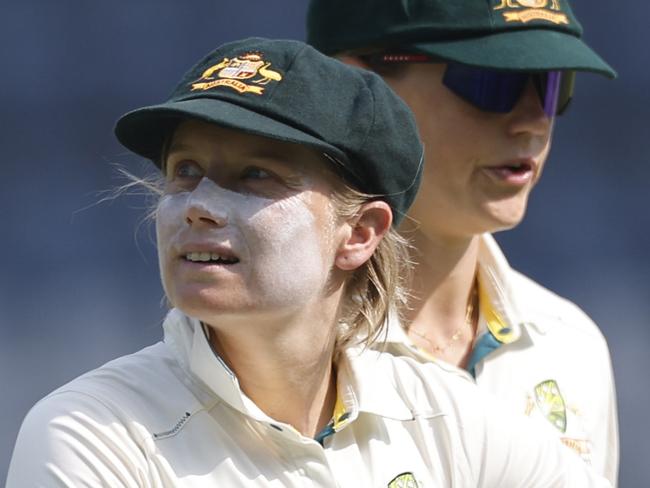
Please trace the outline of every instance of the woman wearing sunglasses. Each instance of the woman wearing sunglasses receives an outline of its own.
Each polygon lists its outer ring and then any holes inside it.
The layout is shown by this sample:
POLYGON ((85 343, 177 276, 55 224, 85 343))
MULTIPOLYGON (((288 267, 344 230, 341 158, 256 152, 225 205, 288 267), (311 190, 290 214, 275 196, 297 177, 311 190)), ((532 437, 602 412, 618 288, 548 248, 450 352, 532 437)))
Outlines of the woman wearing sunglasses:
MULTIPOLYGON (((523 219, 529 194, 541 175, 550 148, 554 119, 570 105, 576 71, 588 71, 614 78, 615 72, 581 40, 581 29, 566 0, 467 0, 452 2, 445 0, 311 0, 308 16, 308 41, 323 52, 379 73, 414 111, 425 148, 425 166, 421 191, 400 230, 414 241, 415 274, 411 287, 412 297, 406 321, 390 326, 387 349, 392 353, 435 362, 454 374, 471 376, 478 386, 556 434, 561 441, 615 483, 618 466, 618 432, 615 394, 608 347, 598 328, 578 307, 511 269, 490 233, 514 227, 523 219)), ((507 418, 495 418, 494 422, 507 422, 507 418)))

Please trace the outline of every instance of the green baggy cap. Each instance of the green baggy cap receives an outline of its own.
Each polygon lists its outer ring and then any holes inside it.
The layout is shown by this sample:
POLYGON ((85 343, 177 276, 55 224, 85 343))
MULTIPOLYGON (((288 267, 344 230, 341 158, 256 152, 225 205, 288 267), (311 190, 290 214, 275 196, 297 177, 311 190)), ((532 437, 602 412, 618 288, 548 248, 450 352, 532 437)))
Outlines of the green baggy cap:
POLYGON ((307 41, 326 54, 365 49, 407 49, 447 60, 486 68, 521 71, 564 70, 590 71, 614 78, 616 72, 581 39, 583 31, 566 0, 311 0, 307 16, 307 41))
POLYGON ((191 118, 278 140, 310 146, 329 156, 351 185, 364 192, 375 195, 389 203, 393 209, 395 226, 399 223, 413 201, 420 182, 423 160, 423 149, 412 114, 408 108, 376 74, 351 67, 320 53, 312 47, 297 41, 251 38, 226 44, 209 53, 186 73, 167 101, 161 104, 141 108, 128 113, 118 120, 115 130, 118 140, 131 151, 151 160, 160 167, 163 145, 181 119, 191 118))

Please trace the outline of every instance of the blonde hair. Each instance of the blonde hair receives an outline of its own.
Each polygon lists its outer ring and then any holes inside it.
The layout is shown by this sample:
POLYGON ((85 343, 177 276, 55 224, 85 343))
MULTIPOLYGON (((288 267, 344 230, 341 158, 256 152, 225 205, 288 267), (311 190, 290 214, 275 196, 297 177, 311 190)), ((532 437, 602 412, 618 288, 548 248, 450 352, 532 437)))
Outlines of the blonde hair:
MULTIPOLYGON (((337 353, 350 344, 358 344, 369 347, 378 340, 380 335, 386 331, 385 325, 390 317, 400 318, 407 305, 408 299, 407 285, 410 279, 412 264, 409 251, 410 247, 408 241, 392 226, 378 245, 370 259, 352 273, 351 278, 347 281, 339 324, 339 331, 336 348, 337 353)), ((346 220, 356 216, 363 204, 381 198, 363 193, 347 185, 335 190, 332 195, 335 211, 341 219, 346 220)))

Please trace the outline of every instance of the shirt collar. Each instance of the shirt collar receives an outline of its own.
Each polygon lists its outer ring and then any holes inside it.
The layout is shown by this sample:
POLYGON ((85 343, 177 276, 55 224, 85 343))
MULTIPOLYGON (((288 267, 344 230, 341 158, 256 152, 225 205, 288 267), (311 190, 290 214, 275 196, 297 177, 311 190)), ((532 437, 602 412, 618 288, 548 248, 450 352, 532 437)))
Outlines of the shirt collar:
MULTIPOLYGON (((270 423, 274 421, 258 408, 241 390, 235 374, 212 349, 199 321, 186 315, 177 309, 171 309, 164 322, 165 343, 173 350, 181 366, 185 369, 215 396, 242 413, 259 421, 270 423)), ((348 348, 340 355, 337 365, 337 404, 334 415, 337 430, 356 418, 360 412, 370 413, 393 419, 406 420, 412 419, 411 410, 404 402, 393 385, 387 382, 386 378, 377 374, 378 353, 371 351, 364 351, 360 348, 348 348)))
POLYGON ((480 237, 478 262, 479 299, 481 314, 486 326, 498 341, 504 343, 510 343, 519 339, 521 335, 521 327, 522 321, 520 308, 515 295, 511 287, 511 275, 512 271, 504 255, 493 237, 487 233, 480 237))
POLYGON ((375 351, 358 347, 347 349, 340 357, 337 367, 338 373, 337 380, 338 394, 346 409, 350 414, 350 420, 356 418, 359 412, 369 413, 383 417, 402 421, 413 419, 413 413, 402 397, 393 383, 383 374, 377 373, 386 370, 378 365, 380 361, 385 361, 391 356, 375 351))
MULTIPOLYGON (((493 236, 489 234, 484 234, 480 237, 479 248, 479 279, 483 293, 487 295, 488 299, 483 301, 492 305, 493 311, 501 318, 502 326, 511 329, 510 337, 501 342, 513 342, 519 339, 522 333, 522 327, 532 326, 539 332, 544 332, 543 323, 537 318, 535 304, 526 303, 526 291, 521 288, 520 280, 515 280, 516 271, 511 268, 507 260, 493 236), (513 285, 518 282, 517 288, 513 285)), ((498 330, 489 329, 497 339, 501 340, 498 330)), ((481 313, 486 317, 490 314, 481 306, 481 313)))
POLYGON ((274 421, 258 408, 241 390, 236 376, 219 356, 212 349, 206 336, 201 322, 186 315, 178 309, 172 309, 168 314, 163 324, 165 336, 165 341, 174 351, 182 367, 202 386, 209 391, 212 397, 216 396, 233 408, 250 417, 263 422, 270 422, 274 421))

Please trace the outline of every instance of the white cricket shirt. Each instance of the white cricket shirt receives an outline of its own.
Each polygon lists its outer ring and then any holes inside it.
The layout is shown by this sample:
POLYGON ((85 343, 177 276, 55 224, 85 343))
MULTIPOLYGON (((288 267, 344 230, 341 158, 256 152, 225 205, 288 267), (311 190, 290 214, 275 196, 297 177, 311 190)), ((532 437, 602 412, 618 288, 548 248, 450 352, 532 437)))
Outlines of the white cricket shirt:
MULTIPOLYGON (((597 326, 574 304, 556 295, 511 268, 491 235, 481 236, 478 271, 480 312, 478 332, 468 369, 474 373, 476 384, 483 390, 496 396, 502 404, 529 417, 537 424, 551 431, 595 469, 616 485, 619 454, 617 408, 610 354, 605 340, 597 326)), ((471 378, 467 372, 434 358, 414 345, 397 322, 392 321, 389 325, 386 345, 380 348, 396 355, 408 356, 423 362, 434 361, 453 374, 471 378)), ((510 420, 507 415, 497 414, 491 421, 497 424, 507 424, 510 420)))
POLYGON ((587 470, 585 464, 552 436, 534 432, 526 418, 499 423, 491 421, 503 411, 491 405, 470 380, 443 372, 439 366, 370 351, 360 353, 349 349, 337 366, 338 401, 347 413, 337 419, 335 431, 320 443, 265 415, 239 388, 236 377, 211 349, 199 322, 173 309, 164 323, 165 340, 135 354, 120 358, 76 379, 44 398, 29 412, 20 431, 8 476, 7 488, 56 487, 339 487, 343 488, 506 487, 598 487, 610 485, 587 470))

